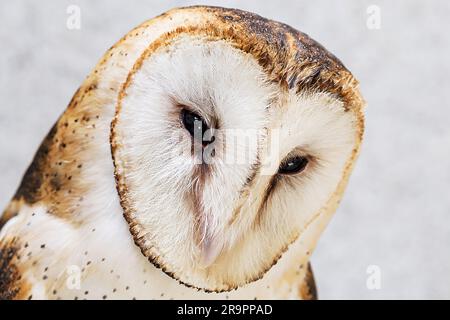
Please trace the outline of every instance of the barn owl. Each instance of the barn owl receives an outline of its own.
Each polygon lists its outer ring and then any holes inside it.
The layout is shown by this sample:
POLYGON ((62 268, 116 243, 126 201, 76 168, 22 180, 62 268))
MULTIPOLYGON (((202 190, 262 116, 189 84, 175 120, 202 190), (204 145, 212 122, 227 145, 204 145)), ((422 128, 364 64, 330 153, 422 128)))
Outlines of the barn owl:
POLYGON ((363 100, 356 80, 337 58, 308 36, 286 25, 242 10, 197 6, 171 10, 136 27, 110 48, 74 95, 67 108, 44 140, 15 195, 3 213, 0 223, 0 299, 312 299, 317 296, 309 259, 319 237, 340 201, 359 151, 363 133, 363 100))

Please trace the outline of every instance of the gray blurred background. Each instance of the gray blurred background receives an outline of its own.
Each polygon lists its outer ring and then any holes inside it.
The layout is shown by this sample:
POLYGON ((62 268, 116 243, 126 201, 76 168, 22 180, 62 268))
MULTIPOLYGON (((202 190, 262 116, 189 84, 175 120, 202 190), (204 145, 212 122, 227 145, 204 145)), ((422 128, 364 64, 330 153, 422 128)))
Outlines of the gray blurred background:
POLYGON ((28 1, 6 0, 0 3, 0 211, 8 202, 42 139, 66 106, 75 91, 105 51, 129 30, 140 23, 173 7, 197 4, 208 4, 245 9, 288 24, 307 33, 340 58, 361 82, 362 91, 368 103, 365 141, 360 157, 341 206, 321 239, 312 258, 320 299, 395 299, 420 298, 450 299, 450 131, 449 127, 450 113, 449 97, 450 91, 450 4, 446 1, 364 1, 358 0, 336 1, 195 1, 65 1, 28 1), (81 8, 81 30, 70 30, 66 27, 67 7, 73 3, 81 8), (380 269, 381 289, 371 289, 367 285, 369 265, 380 269), (371 19, 375 18, 377 7, 380 11, 380 29, 371 19))

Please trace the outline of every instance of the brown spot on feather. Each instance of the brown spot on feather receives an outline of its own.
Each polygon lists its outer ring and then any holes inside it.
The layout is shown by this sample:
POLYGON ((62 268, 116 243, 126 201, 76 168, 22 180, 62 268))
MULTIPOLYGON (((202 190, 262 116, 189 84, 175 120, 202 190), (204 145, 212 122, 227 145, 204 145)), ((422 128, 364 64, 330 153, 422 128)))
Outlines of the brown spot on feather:
POLYGON ((48 166, 48 157, 49 151, 53 143, 53 139, 57 133, 57 125, 54 125, 42 143, 37 152, 31 164, 27 170, 22 180, 22 182, 15 195, 13 200, 19 200, 23 198, 27 204, 32 204, 38 201, 42 198, 41 187, 44 181, 45 177, 43 176, 46 171, 46 167, 48 166))
POLYGON ((0 243, 0 300, 23 299, 29 295, 30 286, 22 277, 19 264, 19 254, 21 246, 17 239, 15 238, 9 240, 2 240, 0 243))
POLYGON ((307 300, 317 300, 318 298, 317 290, 315 282, 314 276, 311 265, 312 264, 308 263, 308 267, 306 272, 305 277, 299 288, 299 294, 302 299, 307 300))

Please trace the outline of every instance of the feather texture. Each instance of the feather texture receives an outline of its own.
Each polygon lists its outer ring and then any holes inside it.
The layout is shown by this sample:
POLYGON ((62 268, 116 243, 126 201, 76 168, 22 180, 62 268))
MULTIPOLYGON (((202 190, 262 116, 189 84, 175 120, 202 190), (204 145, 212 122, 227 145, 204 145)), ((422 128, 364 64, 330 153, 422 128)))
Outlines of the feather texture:
POLYGON ((108 51, 75 94, 67 109, 41 145, 14 198, 6 209, 0 222, 0 298, 23 299, 215 298, 312 298, 316 296, 313 277, 308 262, 312 250, 340 200, 359 150, 363 132, 363 100, 358 91, 357 82, 341 62, 308 36, 285 25, 243 11, 211 7, 190 7, 173 10, 146 22, 131 31, 108 51), (214 156, 206 163, 196 163, 190 135, 179 119, 184 107, 194 111, 215 127, 214 156), (305 156, 310 160, 304 172, 292 177, 277 174, 279 164, 292 154, 305 156))

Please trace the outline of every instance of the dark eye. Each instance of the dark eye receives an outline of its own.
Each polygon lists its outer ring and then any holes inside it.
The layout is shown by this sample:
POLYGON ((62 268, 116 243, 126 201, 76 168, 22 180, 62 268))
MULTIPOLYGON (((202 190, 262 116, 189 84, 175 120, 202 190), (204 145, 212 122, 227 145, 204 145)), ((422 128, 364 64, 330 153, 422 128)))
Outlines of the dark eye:
POLYGON ((308 158, 303 156, 295 156, 283 161, 280 166, 278 172, 279 174, 290 175, 302 172, 306 167, 308 163, 308 158))
POLYGON ((203 118, 199 115, 195 113, 185 109, 184 108, 181 112, 181 119, 183 124, 186 129, 191 135, 193 137, 197 138, 200 142, 204 143, 203 140, 204 134, 209 128, 207 124, 203 118))

